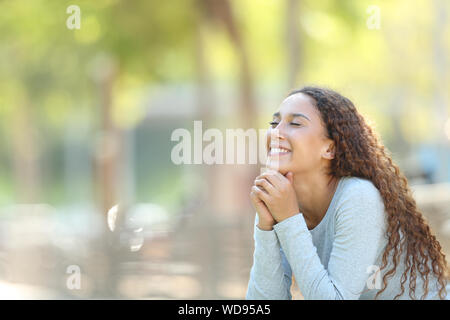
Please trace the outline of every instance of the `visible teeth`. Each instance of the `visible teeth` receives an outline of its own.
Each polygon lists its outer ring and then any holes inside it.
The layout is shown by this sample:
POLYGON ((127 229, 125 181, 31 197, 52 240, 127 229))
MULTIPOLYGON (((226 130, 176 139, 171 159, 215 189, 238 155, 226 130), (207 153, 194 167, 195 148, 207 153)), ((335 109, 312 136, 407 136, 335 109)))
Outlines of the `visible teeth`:
POLYGON ((285 153, 290 152, 289 150, 278 148, 273 148, 270 150, 274 153, 285 153))

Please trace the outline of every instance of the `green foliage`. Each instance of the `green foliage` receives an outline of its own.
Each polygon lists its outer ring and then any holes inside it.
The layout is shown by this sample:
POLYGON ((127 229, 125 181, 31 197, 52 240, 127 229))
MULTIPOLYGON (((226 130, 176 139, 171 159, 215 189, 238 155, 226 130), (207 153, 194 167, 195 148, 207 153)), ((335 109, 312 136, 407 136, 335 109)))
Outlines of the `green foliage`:
MULTIPOLYGON (((120 129, 136 129, 146 116, 142 106, 149 87, 177 84, 195 84, 198 78, 198 62, 195 57, 199 44, 198 39, 202 36, 204 61, 213 84, 239 85, 241 51, 237 50, 224 26, 213 19, 203 18, 199 9, 203 1, 147 0, 124 1, 116 0, 86 0, 72 1, 17 0, 0 2, 0 135, 10 136, 20 109, 27 111, 35 129, 49 145, 62 143, 67 126, 76 121, 88 121, 93 125, 99 122, 99 89, 95 80, 98 57, 108 56, 117 65, 117 74, 113 88, 113 118, 120 129), (81 10, 81 29, 69 30, 66 25, 68 5, 77 4, 81 10)), ((450 27, 447 22, 439 33, 436 27, 436 15, 441 11, 449 12, 450 2, 446 1, 371 1, 303 0, 295 14, 298 30, 301 66, 295 86, 307 84, 325 85, 341 91, 353 99, 361 112, 371 118, 381 135, 389 142, 396 131, 392 130, 393 114, 399 108, 401 132, 410 145, 438 139, 444 134, 433 124, 438 113, 434 110, 436 87, 449 89, 448 76, 443 78, 446 83, 437 84, 439 68, 448 68, 448 58, 443 66, 435 59, 437 52, 448 57, 450 48, 450 27), (374 4, 380 7, 381 29, 370 30, 366 24, 368 18, 367 7, 374 4)), ((288 1, 274 0, 243 0, 231 2, 236 25, 249 61, 257 93, 271 91, 268 95, 282 97, 290 88, 284 87, 289 69, 287 30, 288 1)), ((8 157, 13 148, 11 139, 3 139, 4 147, 0 152, 1 164, 0 178, 6 178, 12 159, 8 157)), ((258 105, 263 111, 277 106, 261 98, 258 105)), ((1 193, 5 195, 8 183, 2 182, 1 193)), ((450 100, 447 89, 443 99, 450 100)), ((149 190, 144 182, 141 190, 149 190)), ((47 185, 60 185, 52 182, 47 185)))

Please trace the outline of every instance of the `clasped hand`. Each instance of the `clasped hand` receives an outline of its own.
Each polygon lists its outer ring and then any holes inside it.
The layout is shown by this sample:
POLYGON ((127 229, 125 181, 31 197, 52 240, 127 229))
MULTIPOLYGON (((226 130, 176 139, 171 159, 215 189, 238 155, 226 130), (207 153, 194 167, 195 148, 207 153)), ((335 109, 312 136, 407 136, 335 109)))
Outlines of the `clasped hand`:
MULTIPOLYGON (((298 213, 299 213, 297 198, 293 184, 293 176, 292 172, 288 172, 285 176, 274 170, 269 170, 255 178, 253 187, 252 188, 251 197, 256 209, 263 209, 259 211, 268 211, 261 208, 263 204, 265 205, 273 219, 272 224, 278 223, 298 213)), ((270 219, 267 214, 267 212, 258 212, 260 220, 260 224, 267 226, 271 224, 270 219), (266 221, 261 221, 261 218, 266 219, 266 221)))

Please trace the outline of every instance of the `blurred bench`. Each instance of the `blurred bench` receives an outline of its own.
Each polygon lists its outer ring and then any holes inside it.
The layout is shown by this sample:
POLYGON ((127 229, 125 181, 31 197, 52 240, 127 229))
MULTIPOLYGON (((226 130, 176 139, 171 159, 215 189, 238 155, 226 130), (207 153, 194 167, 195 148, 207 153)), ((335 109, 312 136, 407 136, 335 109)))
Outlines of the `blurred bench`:
POLYGON ((425 206, 429 205, 436 206, 441 206, 439 205, 445 206, 450 204, 450 183, 439 183, 435 184, 431 184, 411 185, 411 190, 413 191, 414 197, 416 201, 419 206, 425 206))

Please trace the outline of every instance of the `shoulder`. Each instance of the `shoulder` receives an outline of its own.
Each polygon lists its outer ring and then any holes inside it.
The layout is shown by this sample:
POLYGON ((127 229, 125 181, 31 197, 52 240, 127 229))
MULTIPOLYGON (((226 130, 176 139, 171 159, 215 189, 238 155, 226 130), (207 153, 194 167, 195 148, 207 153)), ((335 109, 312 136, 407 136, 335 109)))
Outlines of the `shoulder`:
POLYGON ((350 176, 351 177, 343 177, 342 183, 338 197, 336 207, 336 217, 345 217, 357 220, 363 219, 372 220, 376 220, 381 223, 385 216, 385 209, 383 199, 381 194, 372 181, 362 178, 350 176))
POLYGON ((383 200, 379 191, 374 184, 370 180, 358 177, 348 176, 350 177, 343 177, 341 190, 340 197, 344 199, 355 200, 361 200, 373 201, 378 202, 383 200))

